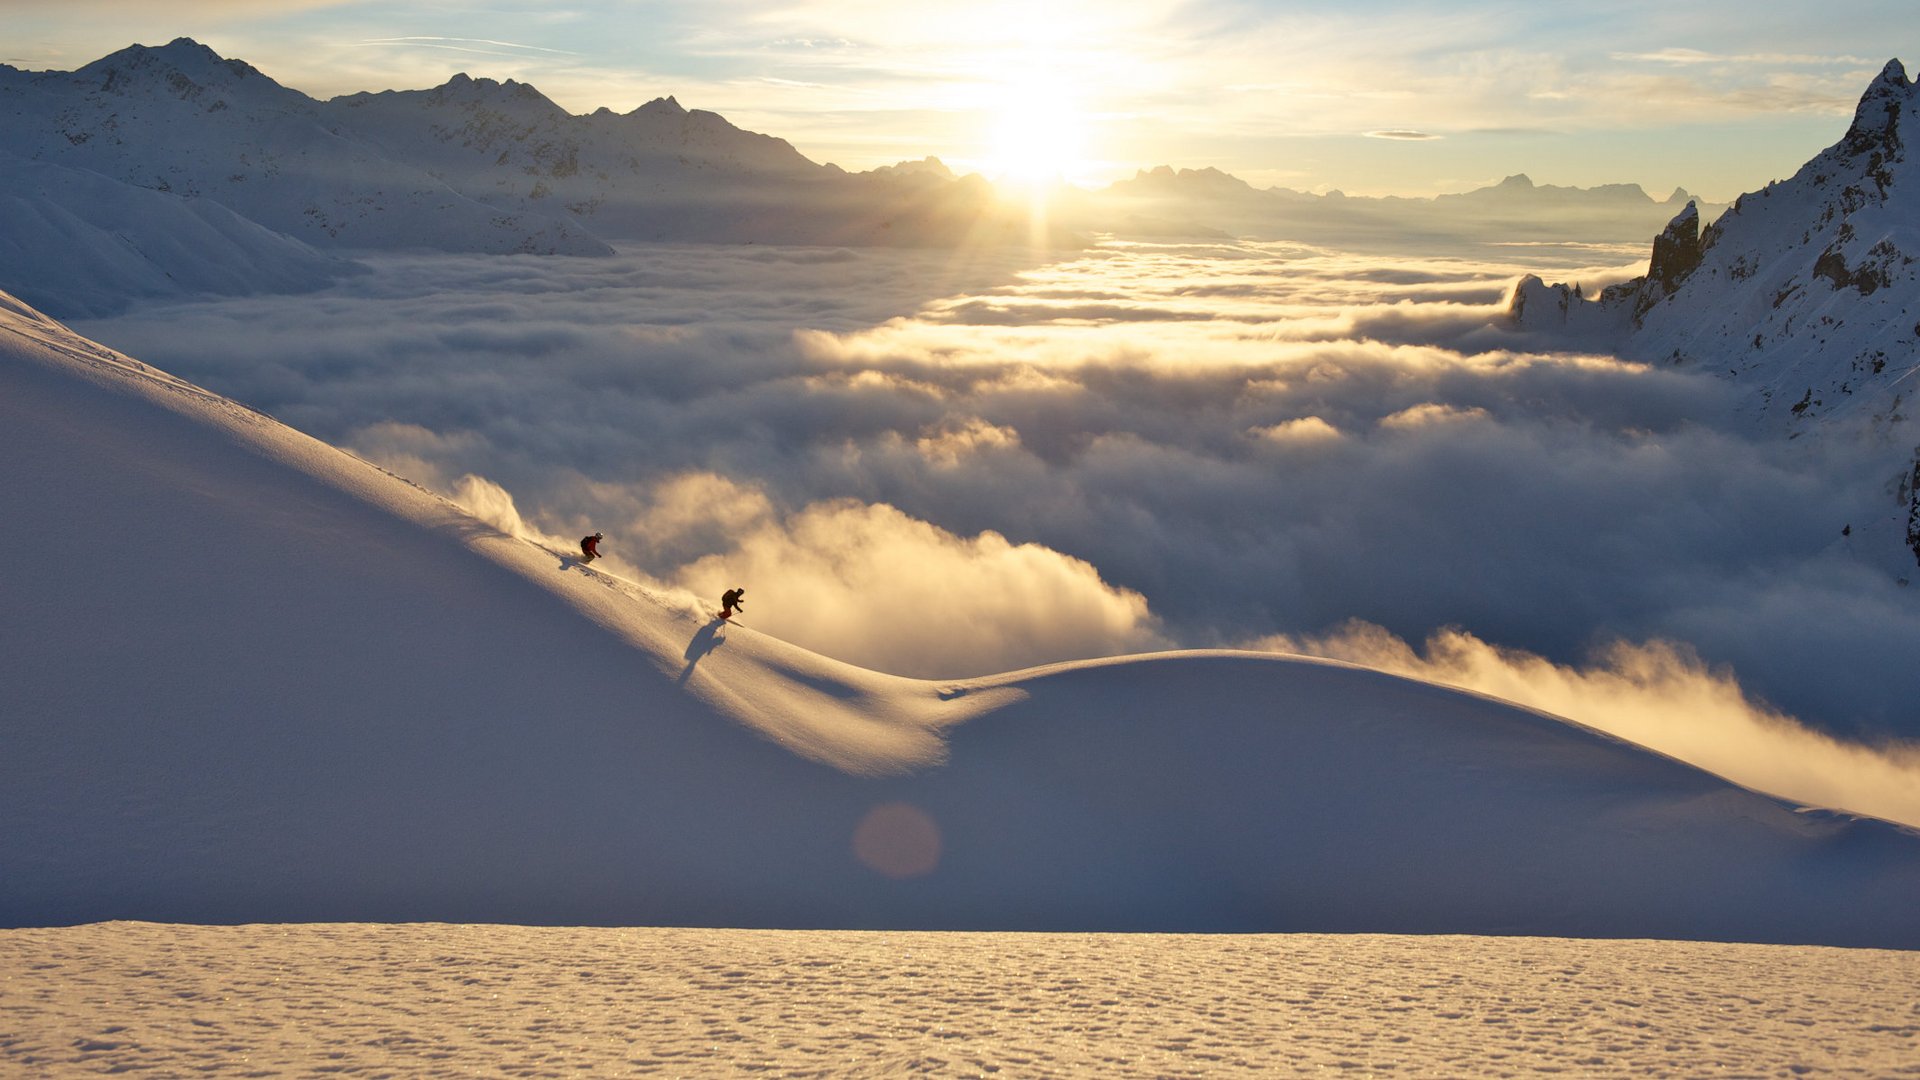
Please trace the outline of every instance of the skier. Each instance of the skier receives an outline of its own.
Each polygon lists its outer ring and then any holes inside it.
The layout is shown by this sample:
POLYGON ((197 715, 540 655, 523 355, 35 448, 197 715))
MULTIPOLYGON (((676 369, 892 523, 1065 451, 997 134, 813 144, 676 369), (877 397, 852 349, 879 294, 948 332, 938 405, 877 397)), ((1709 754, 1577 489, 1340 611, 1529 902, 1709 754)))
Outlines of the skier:
POLYGON ((723 620, 729 620, 736 609, 744 610, 744 589, 735 588, 727 591, 722 595, 722 610, 717 617, 723 620))
POLYGON ((581 539, 580 544, 583 556, 582 561, 584 565, 590 563, 600 556, 598 545, 603 538, 601 533, 597 532, 581 539))

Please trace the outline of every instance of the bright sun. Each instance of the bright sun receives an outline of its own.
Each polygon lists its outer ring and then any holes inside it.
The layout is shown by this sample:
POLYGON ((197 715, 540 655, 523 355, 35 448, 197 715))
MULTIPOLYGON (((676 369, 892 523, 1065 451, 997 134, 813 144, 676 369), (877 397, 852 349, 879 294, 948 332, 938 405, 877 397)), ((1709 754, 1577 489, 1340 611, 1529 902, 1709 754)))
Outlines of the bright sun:
POLYGON ((1061 180, 1074 181, 1084 169, 1085 121, 1064 87, 1036 81, 1028 81, 1008 86, 991 122, 989 154, 985 162, 985 173, 1001 185, 1031 190, 1047 187, 1061 180))

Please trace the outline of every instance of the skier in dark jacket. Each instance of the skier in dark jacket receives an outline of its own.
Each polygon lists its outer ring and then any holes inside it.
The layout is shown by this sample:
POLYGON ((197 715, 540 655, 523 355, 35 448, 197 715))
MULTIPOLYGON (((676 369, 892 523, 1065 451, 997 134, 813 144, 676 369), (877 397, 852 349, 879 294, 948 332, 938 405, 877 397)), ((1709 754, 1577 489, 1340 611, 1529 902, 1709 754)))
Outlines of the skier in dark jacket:
POLYGON ((582 554, 582 564, 590 563, 600 556, 598 545, 603 538, 601 533, 597 532, 589 536, 583 538, 580 543, 582 554))
POLYGON ((723 593, 722 600, 722 610, 718 617, 724 620, 729 620, 736 609, 744 610, 744 589, 734 588, 723 593))

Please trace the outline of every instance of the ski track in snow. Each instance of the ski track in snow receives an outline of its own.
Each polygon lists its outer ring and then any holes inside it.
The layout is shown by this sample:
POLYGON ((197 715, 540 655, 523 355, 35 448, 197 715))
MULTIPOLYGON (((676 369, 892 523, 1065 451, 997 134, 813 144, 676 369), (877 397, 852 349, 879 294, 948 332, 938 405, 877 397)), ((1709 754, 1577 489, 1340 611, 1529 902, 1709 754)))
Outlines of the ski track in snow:
POLYGON ((1150 1077, 1323 1072, 1494 1077, 1527 1075, 1920 1076, 1920 953, 1688 942, 1321 935, 1222 936, 538 928, 439 924, 192 926, 116 923, 0 932, 0 1074, 53 1077, 125 1072, 177 1075, 507 1076, 768 1074, 785 1076, 958 1075, 1150 1077))

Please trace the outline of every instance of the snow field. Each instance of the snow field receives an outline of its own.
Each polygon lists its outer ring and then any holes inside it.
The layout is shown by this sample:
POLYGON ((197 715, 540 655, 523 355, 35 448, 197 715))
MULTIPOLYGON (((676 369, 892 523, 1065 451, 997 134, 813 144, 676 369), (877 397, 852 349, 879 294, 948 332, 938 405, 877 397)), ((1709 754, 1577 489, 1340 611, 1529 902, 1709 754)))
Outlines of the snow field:
POLYGON ((646 1075, 1153 1077, 1342 1073, 1421 1076, 1920 1076, 1920 953, 1660 941, 1362 935, 1117 935, 540 928, 433 924, 192 926, 119 923, 0 932, 0 1073, 54 1077, 126 1072, 165 1075, 509 1076, 646 1075))

